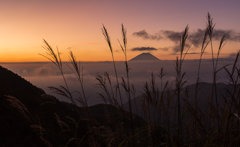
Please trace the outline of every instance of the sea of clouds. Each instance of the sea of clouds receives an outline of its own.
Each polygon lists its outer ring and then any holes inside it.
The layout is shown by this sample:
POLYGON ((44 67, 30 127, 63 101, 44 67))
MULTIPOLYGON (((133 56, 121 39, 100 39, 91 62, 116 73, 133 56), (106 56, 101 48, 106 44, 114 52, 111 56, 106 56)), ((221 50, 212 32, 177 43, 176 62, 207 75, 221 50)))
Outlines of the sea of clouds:
MULTIPOLYGON (((38 87, 43 89, 47 93, 56 96, 59 100, 71 102, 64 97, 58 95, 49 89, 48 87, 51 86, 59 87, 61 85, 65 85, 61 74, 58 68, 52 63, 40 63, 1 63, 1 67, 2 66, 16 73, 32 83, 38 87)), ((175 60, 161 60, 159 61, 150 61, 128 62, 130 70, 129 73, 130 83, 134 85, 136 90, 136 96, 137 96, 143 93, 143 87, 144 83, 149 82, 151 73, 154 73, 157 85, 160 90, 160 78, 158 77, 159 71, 163 68, 166 73, 163 79, 163 84, 168 80, 174 88, 174 81, 176 76, 175 67, 175 60)), ((83 83, 86 94, 89 99, 88 101, 89 105, 93 105, 102 102, 98 94, 103 92, 99 87, 96 79, 96 75, 98 72, 101 76, 106 72, 108 72, 112 81, 113 85, 116 85, 116 80, 113 66, 112 62, 81 62, 82 71, 83 75, 83 83)), ((186 77, 187 81, 186 85, 193 84, 196 82, 199 60, 185 60, 183 63, 182 71, 186 73, 186 77)), ((63 68, 65 77, 71 91, 77 99, 78 95, 73 91, 81 91, 79 82, 75 75, 69 67, 72 66, 68 63, 64 63, 63 68)), ((212 83, 212 75, 213 71, 212 66, 212 60, 208 59, 202 60, 200 75, 200 81, 212 83)), ((126 79, 126 71, 124 62, 116 62, 117 71, 120 82, 122 77, 126 79)), ((231 69, 231 65, 234 61, 234 58, 229 57, 219 59, 218 65, 218 69, 226 65, 231 64, 226 68, 231 69)), ((226 71, 223 69, 217 73, 217 82, 227 82, 227 76, 226 71)), ((126 94, 122 88, 123 101, 126 102, 126 94)))

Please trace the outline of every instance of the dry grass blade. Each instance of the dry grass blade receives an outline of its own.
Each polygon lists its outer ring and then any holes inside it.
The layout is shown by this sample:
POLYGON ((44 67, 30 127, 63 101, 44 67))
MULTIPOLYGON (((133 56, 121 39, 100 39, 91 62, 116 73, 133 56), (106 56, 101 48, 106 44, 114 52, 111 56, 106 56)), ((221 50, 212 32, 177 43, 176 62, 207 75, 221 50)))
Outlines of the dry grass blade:
POLYGON ((109 36, 107 30, 103 24, 102 32, 105 38, 105 39, 107 42, 109 46, 111 53, 113 52, 111 44, 111 41, 109 36))
POLYGON ((165 71, 162 67, 158 75, 161 81, 161 91, 162 89, 162 81, 163 77, 167 74, 166 73, 165 71))
POLYGON ((166 74, 165 70, 162 68, 161 69, 158 75, 161 79, 166 75, 166 74))
POLYGON ((69 121, 70 119, 72 123, 76 126, 77 126, 77 123, 72 117, 66 116, 67 119, 68 117, 69 121))
POLYGON ((126 30, 124 27, 123 23, 122 26, 122 35, 124 47, 122 45, 118 39, 118 41, 123 52, 125 56, 125 60, 127 61, 126 56, 127 55, 126 52, 127 50, 126 49, 127 43, 126 30))
POLYGON ((208 36, 209 34, 209 30, 207 26, 204 33, 204 35, 202 43, 201 51, 200 56, 198 67, 197 77, 195 89, 194 102, 195 103, 194 106, 195 104, 194 109, 194 115, 193 113, 194 121, 194 135, 195 147, 197 144, 197 119, 198 121, 197 114, 198 112, 197 107, 198 103, 197 105, 198 94, 199 90, 200 90, 198 86, 199 86, 200 76, 200 70, 202 59, 203 53, 204 55, 205 50, 207 47, 209 43, 209 41, 207 41, 208 36))
POLYGON ((70 130, 70 129, 68 125, 60 119, 60 117, 55 113, 54 112, 55 118, 62 131, 64 131, 63 129, 65 128, 65 132, 67 130, 71 131, 70 130))
POLYGON ((232 75, 235 71, 235 68, 237 63, 239 59, 240 51, 238 51, 237 55, 236 55, 234 63, 232 69, 232 75))
POLYGON ((30 127, 36 132, 40 132, 41 129, 41 132, 46 132, 46 131, 42 126, 36 125, 31 125, 30 127))
POLYGON ((46 53, 49 57, 46 56, 41 54, 40 55, 48 59, 52 62, 60 69, 62 69, 62 64, 60 54, 57 48, 57 55, 49 44, 44 38, 43 41, 45 45, 45 46, 42 47, 47 51, 46 53))
POLYGON ((51 143, 42 137, 40 137, 43 142, 44 142, 47 147, 53 147, 51 143))
POLYGON ((119 40, 118 41, 123 52, 125 55, 125 51, 122 45, 119 40))
MULTIPOLYGON (((224 44, 225 40, 226 42, 226 34, 224 34, 221 39, 220 41, 219 50, 220 53, 220 50, 223 48, 224 44)), ((218 54, 219 54, 219 53, 218 53, 218 54)))
POLYGON ((109 74, 107 73, 109 72, 104 72, 104 75, 107 80, 110 85, 111 83, 111 79, 109 74))
POLYGON ((72 101, 73 100, 71 96, 71 94, 64 86, 60 86, 60 88, 58 88, 50 86, 49 88, 48 86, 49 89, 54 91, 54 92, 67 98, 71 100, 72 101))
MULTIPOLYGON (((58 69, 59 69, 64 81, 66 88, 64 86, 60 86, 60 88, 50 87, 49 88, 56 91, 57 92, 62 95, 70 99, 75 106, 76 104, 73 99, 70 91, 66 80, 63 72, 63 67, 60 55, 60 53, 57 47, 57 53, 54 52, 54 51, 47 41, 43 39, 43 40, 45 44, 46 45, 42 47, 47 51, 47 56, 43 55, 41 55, 48 59, 56 65, 58 69)), ((75 107, 75 111, 77 111, 76 109, 76 105, 75 107)))
POLYGON ((224 45, 224 43, 226 40, 226 35, 224 34, 221 39, 219 47, 216 61, 215 70, 216 72, 217 68, 218 60, 220 53, 220 52, 224 45))
POLYGON ((212 20, 211 16, 209 12, 207 18, 207 23, 208 33, 210 40, 212 40, 214 27, 215 27, 215 24, 213 24, 213 18, 212 20))
POLYGON ((207 24, 208 34, 211 44, 212 59, 213 65, 213 70, 215 70, 215 68, 214 65, 215 67, 214 60, 214 56, 212 44, 213 32, 215 24, 214 26, 213 21, 213 19, 212 19, 210 14, 208 12, 207 20, 207 24))
POLYGON ((152 97, 152 95, 148 84, 147 81, 144 85, 144 95, 146 96, 144 96, 146 99, 147 103, 152 105, 153 102, 152 97))
POLYGON ((97 80, 99 84, 96 85, 98 86, 103 90, 105 94, 99 93, 98 94, 101 100, 105 103, 109 103, 116 106, 117 105, 117 101, 115 97, 114 96, 112 87, 111 82, 111 80, 109 75, 106 71, 104 74, 104 76, 103 76, 98 73, 96 75, 96 80, 97 80), (106 81, 108 81, 109 85, 110 85, 111 91, 109 91, 106 81))
POLYGON ((69 65, 69 68, 73 71, 77 78, 80 84, 82 94, 81 95, 80 93, 81 92, 78 92, 81 100, 79 100, 84 107, 88 107, 88 103, 87 98, 85 94, 85 92, 83 84, 83 68, 82 70, 82 74, 80 70, 81 69, 80 64, 80 62, 77 63, 76 59, 72 51, 69 51, 69 60, 72 66, 72 69, 69 65), (83 97, 81 96, 82 95, 83 95, 83 97), (82 104, 83 103, 85 104, 82 104))
POLYGON ((69 60, 73 68, 72 69, 69 65, 69 68, 73 71, 77 78, 81 80, 80 68, 80 64, 78 65, 75 57, 72 51, 69 51, 69 56, 70 54, 69 59, 69 60))
POLYGON ((50 95, 46 94, 43 94, 41 95, 42 99, 43 99, 54 102, 56 102, 56 98, 50 95))
MULTIPOLYGON (((122 98, 119 86, 118 77, 117 71, 114 58, 113 52, 111 44, 110 38, 108 34, 107 30, 103 24, 102 32, 105 38, 105 39, 107 42, 109 46, 111 53, 114 67, 115 75, 117 83, 116 88, 116 92, 117 90, 120 98, 121 104, 122 105, 123 105, 122 98)), ((116 94, 116 100, 117 98, 117 92, 116 94)))
POLYGON ((187 81, 188 80, 184 80, 185 76, 185 71, 182 75, 182 65, 184 60, 187 53, 190 48, 190 46, 186 51, 185 50, 186 42, 188 36, 188 32, 189 28, 190 27, 186 26, 184 31, 183 32, 180 42, 180 57, 177 56, 176 59, 175 65, 176 75, 177 73, 175 84, 176 88, 174 92, 176 93, 177 97, 177 110, 178 126, 177 131, 178 129, 178 145, 181 145, 183 140, 182 120, 181 100, 181 90, 184 85, 187 81), (184 50, 185 52, 184 54, 184 50))
POLYGON ((238 114, 234 113, 234 115, 240 122, 240 116, 239 118, 238 114))
POLYGON ((125 51, 126 52, 127 39, 126 36, 126 28, 125 30, 123 23, 122 25, 122 34, 123 40, 125 51))
POLYGON ((121 76, 122 81, 121 85, 125 90, 127 94, 129 92, 127 86, 127 85, 124 78, 122 77, 121 76))
POLYGON ((22 116, 23 116, 28 120, 30 120, 29 115, 30 114, 27 108, 21 101, 14 97, 9 95, 3 95, 5 96, 7 101, 8 101, 10 106, 15 109, 17 109, 20 114, 22 114, 22 116))
POLYGON ((206 28, 204 34, 204 36, 201 49, 201 56, 199 57, 203 57, 202 56, 205 51, 205 50, 209 43, 209 41, 207 41, 207 38, 209 34, 209 30, 210 29, 206 28))
POLYGON ((188 36, 188 32, 189 28, 188 25, 187 25, 184 31, 180 41, 180 53, 182 54, 184 51, 186 44, 186 40, 188 36))

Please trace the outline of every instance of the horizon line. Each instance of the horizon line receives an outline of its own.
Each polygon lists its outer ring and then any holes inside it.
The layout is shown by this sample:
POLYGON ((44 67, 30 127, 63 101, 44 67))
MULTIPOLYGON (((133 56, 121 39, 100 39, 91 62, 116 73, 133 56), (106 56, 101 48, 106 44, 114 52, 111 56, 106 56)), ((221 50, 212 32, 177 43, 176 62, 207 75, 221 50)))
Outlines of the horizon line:
MULTIPOLYGON (((19 62, 0 62, 0 64, 11 64, 18 63, 16 64, 27 63, 53 63, 50 61, 21 61, 19 62)), ((164 59, 160 59, 158 60, 140 60, 132 61, 128 60, 128 62, 138 62, 142 61, 144 62, 153 61, 157 62, 155 61, 176 61, 176 59, 172 60, 174 59, 167 60, 167 59, 162 60, 164 59)), ((76 62, 85 63, 90 62, 94 63, 99 62, 113 62, 112 60, 110 61, 78 61, 76 62)), ((236 59, 234 58, 227 57, 225 58, 218 58, 221 59, 236 59)), ((204 58, 206 59, 201 59, 204 60, 212 60, 212 58, 204 58)), ((195 61, 200 59, 183 59, 186 60, 193 60, 195 61)), ((126 62, 123 60, 117 60, 119 61, 114 61, 117 62, 126 62)), ((71 61, 62 61, 62 63, 68 63, 71 61)))

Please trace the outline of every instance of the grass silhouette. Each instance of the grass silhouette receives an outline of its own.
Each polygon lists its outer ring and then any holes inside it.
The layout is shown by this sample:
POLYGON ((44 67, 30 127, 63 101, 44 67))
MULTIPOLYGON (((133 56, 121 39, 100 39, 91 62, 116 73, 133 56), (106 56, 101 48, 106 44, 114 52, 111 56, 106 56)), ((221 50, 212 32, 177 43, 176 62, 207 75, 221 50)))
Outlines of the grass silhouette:
MULTIPOLYGON (((188 33, 189 27, 184 28, 180 42, 179 56, 177 56, 174 64, 176 75, 174 82, 170 85, 169 81, 163 84, 163 79, 167 72, 162 67, 157 76, 160 78, 160 82, 161 88, 157 87, 155 76, 152 72, 150 80, 143 85, 144 89, 142 97, 142 110, 144 114, 146 122, 142 124, 139 128, 136 121, 137 116, 133 113, 134 105, 131 99, 136 97, 134 85, 130 84, 129 67, 127 57, 127 37, 125 28, 122 24, 122 40, 123 44, 118 40, 125 58, 126 77, 119 77, 117 71, 112 47, 110 37, 105 26, 103 24, 102 32, 110 50, 113 62, 113 66, 115 77, 115 82, 111 79, 109 73, 105 72, 104 74, 96 73, 97 86, 103 91, 98 95, 106 105, 104 113, 106 119, 101 121, 110 122, 105 126, 98 125, 102 123, 97 120, 98 116, 92 114, 88 105, 87 97, 85 94, 83 82, 83 76, 80 65, 76 60, 74 54, 70 50, 69 55, 71 66, 69 66, 76 76, 80 84, 79 98, 74 98, 70 89, 64 76, 61 59, 59 51, 55 52, 45 39, 44 41, 47 54, 43 56, 50 60, 53 64, 57 66, 61 73, 66 86, 54 87, 49 87, 55 92, 70 99, 77 115, 75 122, 79 122, 82 118, 75 100, 78 100, 85 111, 86 118, 88 118, 91 127, 85 135, 82 135, 80 142, 84 139, 86 134, 89 139, 88 144, 90 146, 181 146, 239 146, 238 141, 240 137, 239 130, 239 117, 240 111, 239 88, 239 68, 237 64, 239 57, 239 51, 237 54, 234 63, 218 68, 219 55, 226 41, 226 35, 222 36, 218 49, 217 56, 214 57, 213 37, 215 24, 214 24, 210 14, 208 12, 207 19, 207 24, 202 42, 197 73, 197 78, 193 89, 188 89, 185 85, 187 81, 186 74, 182 69, 186 55, 191 46, 187 46, 188 33), (211 91, 208 95, 207 113, 203 112, 202 108, 198 104, 200 91, 202 86, 200 73, 203 54, 209 44, 212 56, 212 73, 213 77, 211 85, 211 91), (224 96, 224 105, 220 105, 219 100, 220 94, 218 88, 217 75, 220 70, 225 70, 229 81, 224 96), (126 112, 123 107, 122 95, 121 90, 125 91, 128 102, 129 112, 126 112), (189 94, 193 92, 193 104, 189 100, 189 94), (226 68, 232 66, 232 69, 226 68), (112 84, 116 82, 116 86, 112 84)), ((66 146, 77 137, 75 136, 66 143, 66 146)), ((55 116, 59 123, 62 122, 56 113, 55 116)), ((138 112, 136 104, 136 99, 134 99, 136 112, 138 112)), ((65 126, 68 124, 60 123, 65 126)))

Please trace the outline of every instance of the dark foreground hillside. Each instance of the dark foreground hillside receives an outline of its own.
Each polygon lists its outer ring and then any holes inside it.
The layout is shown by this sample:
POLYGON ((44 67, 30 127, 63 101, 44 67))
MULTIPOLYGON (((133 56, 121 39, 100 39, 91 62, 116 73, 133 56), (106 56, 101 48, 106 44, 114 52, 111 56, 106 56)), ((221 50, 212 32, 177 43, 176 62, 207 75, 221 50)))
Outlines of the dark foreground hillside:
MULTIPOLYGON (((191 85, 181 88, 179 107, 182 113, 178 116, 176 90, 171 86, 167 86, 160 92, 154 85, 154 81, 149 87, 145 83, 145 89, 142 95, 133 99, 122 106, 116 103, 111 105, 108 102, 89 107, 82 107, 69 103, 60 101, 51 95, 47 95, 44 91, 38 88, 16 74, 0 66, 0 147, 23 147, 27 146, 40 147, 55 147, 67 146, 65 147, 94 146, 99 147, 114 146, 123 147, 138 146, 142 147, 149 146, 229 146, 239 146, 239 141, 240 137, 239 130, 239 114, 240 110, 239 91, 239 84, 230 84, 217 83, 214 92, 212 83, 198 83, 198 87, 191 85), (178 135, 180 127, 183 131, 183 135, 178 135), (130 115, 130 111, 136 114, 130 115), (182 139, 182 143, 177 141, 182 139), (181 127, 178 126, 181 121, 181 127)), ((108 92, 110 100, 114 100, 110 95, 108 92)))
MULTIPOLYGON (((124 146, 127 145, 126 135, 130 127, 130 122, 127 116, 130 115, 125 111, 126 119, 121 115, 120 110, 113 106, 103 104, 90 107, 86 109, 81 108, 65 102, 61 102, 54 97, 46 94, 43 90, 38 88, 16 74, 0 66, 0 82, 1 80, 0 89, 0 146, 4 147, 25 146, 37 146, 41 147, 62 146, 107 146, 109 145, 116 146, 120 144, 124 146)), ((146 122, 138 116, 135 116, 133 121, 134 127, 137 130, 146 126, 146 122)), ((146 146, 147 140, 138 142, 139 146, 146 146)), ((138 133, 139 137, 144 137, 146 133, 138 133)))
MULTIPOLYGON (((201 82, 198 84, 199 88, 197 95, 198 102, 198 106, 202 113, 205 114, 207 113, 207 109, 210 97, 211 97, 211 93, 213 84, 211 83, 201 82)), ((228 102, 230 98, 226 96, 229 90, 230 94, 233 90, 233 86, 222 83, 217 83, 216 85, 217 89, 218 103, 221 109, 224 109, 225 103, 227 100, 228 102)), ((169 103, 170 106, 172 110, 176 110, 176 105, 175 100, 177 99, 173 89, 169 89, 165 91, 158 91, 159 95, 159 97, 162 97, 162 102, 161 100, 162 105, 166 105, 169 103), (164 93, 164 95, 160 94, 164 93)), ((197 84, 193 84, 185 87, 181 90, 183 91, 181 95, 182 98, 186 98, 186 100, 182 99, 181 100, 181 104, 184 108, 184 104, 187 99, 187 103, 193 106, 194 105, 194 101, 196 90, 195 91, 196 85, 197 84), (187 92, 187 93, 184 92, 188 91, 187 92)), ((143 105, 143 101, 146 95, 142 94, 138 96, 131 100, 133 113, 134 113, 144 118, 144 110, 142 109, 143 105)), ((123 104, 123 108, 127 111, 129 111, 128 101, 127 103, 123 104)), ((172 111, 170 115, 172 116, 172 119, 174 119, 175 114, 175 111, 172 111)), ((214 107, 217 104, 213 103, 214 107)), ((214 92, 213 96, 214 98, 215 94, 214 92)))

